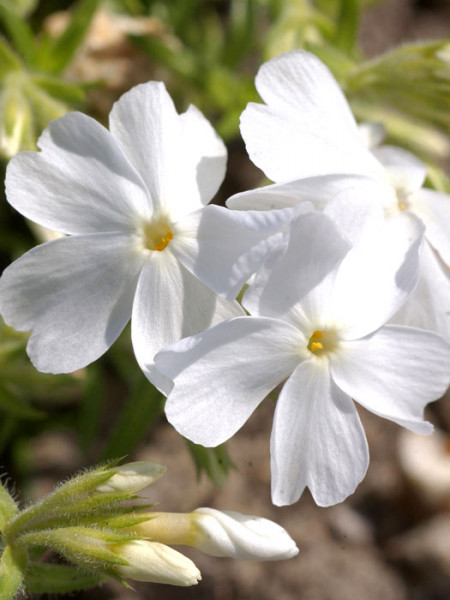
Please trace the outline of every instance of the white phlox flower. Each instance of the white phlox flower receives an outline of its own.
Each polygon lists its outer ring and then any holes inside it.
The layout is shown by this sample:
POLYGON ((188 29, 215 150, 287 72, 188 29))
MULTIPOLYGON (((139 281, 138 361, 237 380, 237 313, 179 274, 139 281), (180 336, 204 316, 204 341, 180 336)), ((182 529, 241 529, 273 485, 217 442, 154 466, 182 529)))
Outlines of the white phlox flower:
POLYGON ((422 419, 425 404, 442 396, 449 383, 450 348, 445 340, 432 332, 394 325, 384 325, 411 293, 418 277, 420 249, 423 237, 423 224, 411 214, 401 220, 406 231, 400 236, 398 223, 388 222, 383 228, 384 241, 380 245, 374 235, 352 247, 331 218, 325 214, 313 212, 294 220, 288 246, 272 255, 244 296, 243 305, 252 316, 238 317, 222 323, 205 332, 183 340, 159 353, 155 358, 158 368, 175 383, 166 403, 166 417, 182 435, 203 446, 215 446, 230 438, 244 423, 269 392, 285 381, 276 406, 271 441, 272 498, 276 505, 291 504, 299 498, 305 487, 309 488, 317 504, 325 506, 340 502, 352 493, 365 474, 368 463, 367 442, 352 398, 369 410, 418 433, 429 433, 433 427, 422 419))
POLYGON ((371 128, 358 128, 345 97, 330 71, 318 58, 307 52, 298 50, 285 53, 263 64, 256 77, 256 87, 265 104, 249 103, 241 117, 241 130, 250 158, 276 184, 239 194, 228 200, 227 205, 233 209, 246 210, 254 209, 265 210, 295 205, 301 201, 310 200, 319 210, 338 193, 347 188, 362 185, 360 194, 363 198, 367 185, 365 178, 373 182, 387 219, 413 213, 425 223, 424 265, 419 283, 404 309, 396 317, 397 322, 432 329, 450 339, 450 196, 422 187, 426 174, 426 166, 409 152, 392 146, 377 146, 382 132, 371 128))
POLYGON ((216 206, 205 206, 216 192, 224 176, 226 161, 226 148, 204 116, 192 105, 184 114, 178 114, 163 84, 151 82, 134 87, 116 102, 110 115, 109 131, 93 119, 80 113, 72 113, 50 123, 38 141, 40 152, 22 152, 12 159, 7 168, 6 187, 8 202, 26 217, 41 225, 69 235, 34 248, 5 270, 0 282, 0 311, 6 322, 21 331, 33 330, 26 350, 38 370, 51 373, 69 372, 87 365, 103 354, 116 339, 132 315, 132 341, 137 360, 149 380, 165 392, 171 385, 154 367, 153 355, 167 344, 243 312, 234 299, 247 279, 262 264, 266 246, 287 219, 286 212, 241 214, 216 206))

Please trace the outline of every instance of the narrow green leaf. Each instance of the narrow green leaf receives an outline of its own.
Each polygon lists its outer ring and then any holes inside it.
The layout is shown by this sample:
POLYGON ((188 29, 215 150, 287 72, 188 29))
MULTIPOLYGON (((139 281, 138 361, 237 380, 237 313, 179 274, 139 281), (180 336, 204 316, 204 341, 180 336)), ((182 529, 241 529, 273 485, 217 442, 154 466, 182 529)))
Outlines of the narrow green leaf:
POLYGON ((93 364, 87 370, 87 378, 84 392, 82 398, 78 419, 78 429, 82 448, 86 450, 91 443, 99 434, 100 419, 102 415, 102 409, 104 405, 105 396, 105 384, 103 374, 101 370, 97 365, 93 364))
POLYGON ((106 578, 91 573, 83 572, 77 567, 66 565, 36 563, 32 563, 27 569, 24 583, 27 594, 50 594, 69 593, 94 587, 102 583, 106 578))
POLYGON ((30 78, 32 82, 47 93, 47 94, 65 102, 72 103, 82 103, 85 99, 85 93, 82 87, 62 80, 58 78, 46 75, 32 75, 30 78))
POLYGON ((82 42, 86 34, 96 10, 99 4, 99 0, 79 0, 75 6, 68 26, 62 35, 58 38, 54 44, 50 69, 52 73, 60 73, 68 66, 82 42))
POLYGON ((45 413, 33 407, 16 393, 12 392, 7 386, 0 382, 0 409, 4 411, 11 416, 22 419, 30 419, 35 420, 45 417, 45 413))
POLYGON ((18 591, 23 581, 23 557, 18 558, 13 554, 10 546, 6 546, 0 559, 0 600, 12 600, 18 591))
POLYGON ((162 411, 164 403, 164 399, 161 393, 154 388, 143 375, 140 375, 129 398, 128 399, 110 438, 105 449, 102 454, 102 459, 130 454, 140 441, 148 430, 150 426, 162 411))
POLYGON ((215 448, 206 448, 200 445, 187 441, 187 445, 196 466, 198 478, 204 472, 216 486, 223 486, 227 479, 230 469, 235 468, 233 463, 224 444, 215 448))
POLYGON ((0 421, 0 457, 4 451, 7 447, 15 433, 17 429, 18 425, 18 420, 12 417, 4 416, 0 421))
POLYGON ((35 66, 37 55, 37 49, 32 30, 26 22, 14 9, 11 0, 2 0, 0 3, 0 19, 9 35, 14 47, 28 66, 35 66))
POLYGON ((20 59, 14 52, 4 38, 0 36, 0 79, 3 79, 7 73, 11 72, 9 71, 19 70, 23 67, 22 63, 20 59))
POLYGON ((337 48, 349 55, 352 55, 356 44, 359 25, 360 9, 360 0, 340 0, 340 9, 337 21, 336 32, 334 39, 334 43, 337 48))
POLYGON ((229 31, 225 41, 225 46, 221 64, 230 67, 235 67, 255 44, 256 11, 255 0, 233 0, 230 5, 229 31))

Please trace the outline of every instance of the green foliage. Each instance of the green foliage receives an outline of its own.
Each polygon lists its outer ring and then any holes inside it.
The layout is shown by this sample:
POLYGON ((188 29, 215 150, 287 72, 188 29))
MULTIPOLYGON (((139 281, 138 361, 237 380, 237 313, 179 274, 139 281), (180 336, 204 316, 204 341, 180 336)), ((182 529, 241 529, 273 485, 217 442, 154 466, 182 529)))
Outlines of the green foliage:
POLYGON ((187 440, 187 446, 195 464, 198 478, 205 473, 216 486, 223 486, 227 479, 230 470, 235 467, 228 453, 225 445, 221 445, 215 448, 206 448, 200 445, 191 442, 187 440))
POLYGON ((27 570, 26 576, 25 589, 28 594, 55 594, 68 593, 94 587, 103 582, 105 578, 97 574, 84 572, 78 567, 66 565, 38 563, 33 563, 27 570))
POLYGON ((10 546, 6 546, 0 558, 0 600, 12 600, 21 587, 24 577, 24 573, 25 561, 20 552, 14 552, 10 546))

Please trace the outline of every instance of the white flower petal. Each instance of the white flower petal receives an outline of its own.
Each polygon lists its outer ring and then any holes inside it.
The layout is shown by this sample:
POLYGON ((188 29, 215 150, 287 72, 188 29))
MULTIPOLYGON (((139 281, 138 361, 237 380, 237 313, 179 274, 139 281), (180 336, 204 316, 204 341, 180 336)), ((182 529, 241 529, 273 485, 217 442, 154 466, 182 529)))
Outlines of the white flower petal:
POLYGON ((409 193, 419 189, 422 185, 426 176, 426 166, 415 156, 406 150, 397 147, 384 145, 371 150, 375 156, 387 170, 395 188, 400 189, 404 192, 409 193))
POLYGON ((37 370, 54 373, 70 372, 85 366, 100 357, 116 339, 130 318, 134 293, 142 261, 129 237, 122 234, 107 233, 62 238, 34 248, 5 270, 0 281, 0 310, 6 322, 21 331, 33 330, 26 350, 37 370))
POLYGON ((210 330, 181 342, 158 354, 155 359, 156 365, 175 385, 166 403, 166 415, 171 424, 183 435, 194 442, 207 446, 216 446, 227 440, 242 426, 265 396, 290 374, 299 361, 298 346, 305 346, 306 342, 298 331, 288 324, 271 319, 240 317, 220 324, 210 330))
POLYGON ((226 203, 228 207, 234 210, 270 210, 291 207, 305 201, 310 201, 316 210, 323 210, 328 203, 340 195, 346 198, 350 197, 355 200, 364 199, 368 196, 380 203, 380 195, 390 190, 378 182, 379 181, 356 175, 337 174, 317 176, 283 183, 270 185, 236 194, 228 199, 226 203))
POLYGON ((422 219, 426 227, 426 237, 430 243, 440 255, 444 262, 450 267, 450 195, 427 189, 422 189, 413 194, 411 210, 422 219))
POLYGON ((12 159, 7 167, 6 190, 9 203, 24 216, 50 229, 68 234, 114 231, 128 231, 133 228, 138 217, 147 217, 151 210, 151 200, 143 182, 108 131, 93 119, 80 113, 71 113, 50 123, 38 141, 41 152, 21 152, 12 159))
POLYGON ((244 314, 238 303, 224 300, 204 285, 180 264, 168 249, 162 252, 153 252, 146 262, 138 283, 132 317, 132 339, 134 351, 138 362, 145 375, 154 385, 167 394, 172 386, 171 382, 158 371, 154 364, 154 355, 164 347, 174 343, 182 338, 204 330, 221 321, 244 314))
POLYGON ((387 326, 372 335, 365 338, 347 343, 334 354, 330 360, 332 377, 340 388, 369 410, 418 433, 428 433, 432 431, 432 426, 423 420, 423 411, 426 404, 437 399, 445 392, 450 380, 449 366, 450 362, 450 348, 444 339, 430 332, 399 326, 387 326))
POLYGON ((342 501, 353 492, 365 475, 369 458, 366 438, 355 407, 351 399, 337 388, 330 379, 327 361, 320 363, 310 360, 302 363, 285 383, 278 400, 275 413, 271 443, 272 499, 275 504, 280 506, 297 502, 306 486, 310 489, 316 503, 320 506, 329 506, 342 501))
POLYGON ((114 105, 110 115, 110 130, 145 181, 159 212, 168 213, 172 220, 189 213, 203 206, 217 190, 223 178, 226 160, 226 149, 210 125, 200 112, 193 108, 179 116, 163 82, 149 82, 135 87, 121 97, 114 105))
POLYGON ((329 326, 338 328, 345 339, 353 339, 361 337, 376 330, 390 319, 406 300, 416 285, 420 270, 420 253, 423 237, 423 224, 411 214, 404 212, 384 223, 377 236, 371 235, 350 252, 342 262, 339 269, 332 294, 329 326))
POLYGON ((255 281, 246 292, 243 299, 243 306, 252 314, 281 318, 301 327, 312 322, 314 327, 319 325, 326 319, 330 294, 337 268, 350 247, 349 243, 343 238, 331 219, 320 213, 314 212, 298 217, 291 225, 287 247, 273 253, 267 260, 264 267, 257 275, 255 281))
POLYGON ((282 231, 293 218, 310 210, 309 202, 292 209, 273 211, 251 211, 247 212, 233 211, 219 206, 211 205, 193 213, 176 224, 176 231, 172 245, 173 251, 185 267, 209 287, 228 299, 235 298, 248 279, 262 264, 267 255, 282 237, 282 231))
POLYGON ((351 173, 382 176, 382 169, 378 162, 363 144, 357 127, 348 105, 338 85, 327 67, 311 54, 298 50, 285 53, 269 61, 260 68, 256 78, 256 88, 267 106, 250 103, 241 116, 241 132, 251 159, 271 179, 276 182, 288 181, 310 176, 337 173, 351 173))
POLYGON ((195 106, 190 105, 187 111, 180 115, 182 126, 182 134, 185 147, 184 159, 186 163, 186 168, 191 170, 195 175, 200 194, 201 202, 206 205, 216 193, 225 175, 227 159, 227 151, 223 142, 209 122, 195 106))
POLYGON ((441 335, 450 342, 450 270, 440 259, 427 242, 425 242, 421 252, 421 271, 418 284, 406 302, 389 322, 431 330, 441 335))
POLYGON ((372 149, 378 147, 385 138, 386 136, 386 130, 383 124, 379 122, 363 122, 358 124, 358 129, 360 136, 363 143, 367 148, 372 149))
POLYGON ((159 82, 150 82, 136 86, 126 93, 114 104, 109 117, 110 131, 141 176, 149 189, 155 205, 158 209, 162 208, 161 203, 166 194, 166 189, 169 179, 174 176, 174 168, 177 163, 178 154, 176 150, 181 137, 181 123, 172 101, 163 83, 159 82))

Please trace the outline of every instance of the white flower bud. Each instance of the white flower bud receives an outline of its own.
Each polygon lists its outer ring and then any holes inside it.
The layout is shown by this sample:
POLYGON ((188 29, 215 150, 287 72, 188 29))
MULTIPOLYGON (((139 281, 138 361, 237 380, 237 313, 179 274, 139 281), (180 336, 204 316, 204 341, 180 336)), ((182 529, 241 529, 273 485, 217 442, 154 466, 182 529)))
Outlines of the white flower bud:
POLYGON ((297 555, 299 551, 295 543, 284 528, 269 520, 232 511, 221 511, 210 508, 204 507, 197 509, 191 513, 194 518, 197 531, 193 545, 208 554, 215 556, 224 556, 250 560, 280 560, 292 558, 297 555))
POLYGON ((96 488, 98 492, 107 493, 133 493, 139 491, 151 484, 162 475, 166 472, 166 467, 158 464, 146 461, 137 461, 118 466, 113 469, 114 473, 109 480, 96 488))
POLYGON ((130 565, 117 567, 117 574, 122 577, 138 581, 160 583, 181 586, 189 586, 197 584, 201 577, 200 571, 191 560, 180 553, 161 543, 141 540, 133 540, 126 543, 114 546, 111 550, 127 561, 130 565))

